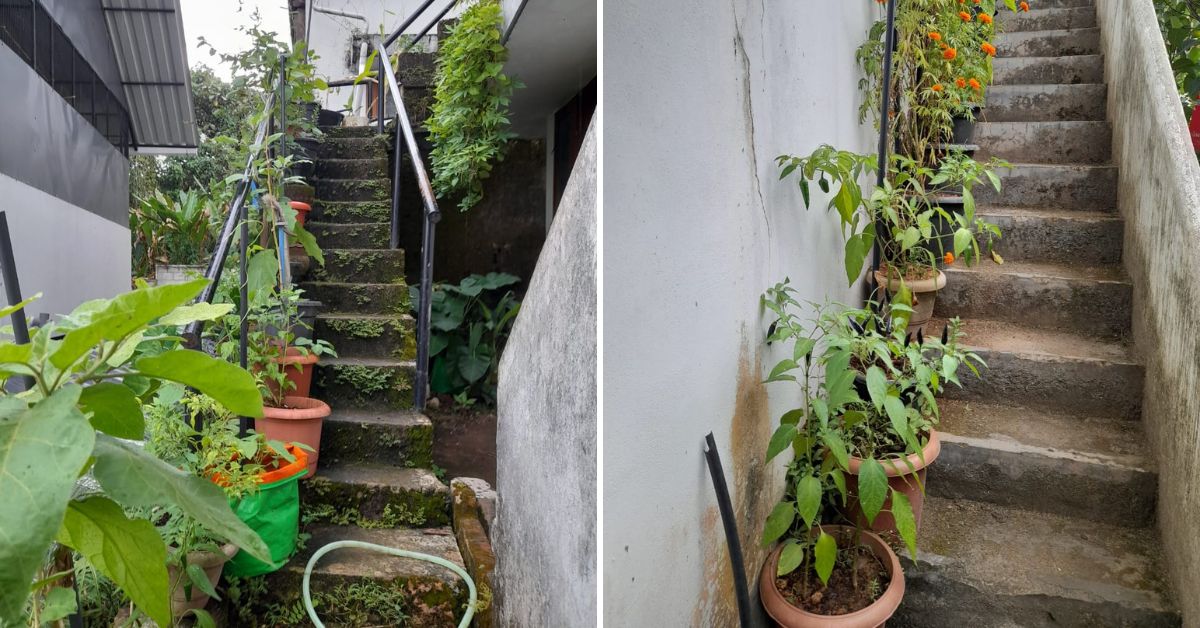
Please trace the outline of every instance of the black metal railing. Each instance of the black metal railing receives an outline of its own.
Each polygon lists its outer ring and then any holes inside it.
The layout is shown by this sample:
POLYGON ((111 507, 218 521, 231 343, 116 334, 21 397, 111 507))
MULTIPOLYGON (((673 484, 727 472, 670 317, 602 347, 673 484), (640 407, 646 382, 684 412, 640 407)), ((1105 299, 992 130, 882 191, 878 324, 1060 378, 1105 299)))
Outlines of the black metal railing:
MULTIPOLYGON (((887 175, 889 156, 888 144, 889 130, 889 115, 891 107, 891 87, 893 67, 893 56, 895 45, 895 22, 896 0, 888 0, 886 10, 884 55, 881 81, 879 135, 877 150, 877 187, 883 187, 887 175)), ((876 225, 877 230, 872 249, 872 271, 878 270, 882 261, 879 240, 885 234, 879 230, 881 225, 876 225)), ((874 272, 872 272, 865 283, 869 294, 873 294, 878 287, 871 288, 874 281, 874 272)))

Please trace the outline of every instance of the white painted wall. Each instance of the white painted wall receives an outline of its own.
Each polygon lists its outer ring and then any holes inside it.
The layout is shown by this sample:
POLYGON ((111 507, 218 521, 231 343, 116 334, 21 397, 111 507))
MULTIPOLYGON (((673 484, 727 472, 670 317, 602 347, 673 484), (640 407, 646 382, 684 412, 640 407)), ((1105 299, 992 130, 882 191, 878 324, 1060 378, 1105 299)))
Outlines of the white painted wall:
POLYGON ((860 289, 846 287, 837 219, 822 210, 826 199, 814 196, 814 209, 805 212, 796 184, 780 182, 773 158, 782 153, 806 153, 823 142, 867 153, 874 149, 874 130, 857 124, 858 94, 854 52, 879 12, 871 2, 762 2, 741 0, 698 7, 682 0, 607 3, 604 24, 604 381, 604 608, 606 624, 626 626, 733 626, 738 618, 723 531, 701 446, 706 432, 714 431, 734 501, 756 608, 756 577, 764 555, 757 543, 763 520, 782 490, 782 466, 765 469, 762 454, 781 413, 795 405, 798 395, 784 384, 759 384, 781 353, 764 346, 765 327, 758 300, 764 289, 788 275, 807 299, 857 302, 860 289))
POLYGON ((39 313, 66 314, 85 300, 111 296, 130 290, 131 239, 127 225, 118 224, 0 173, 0 192, 10 231, 22 294, 26 299, 41 291, 44 296, 27 309, 31 319, 39 313))

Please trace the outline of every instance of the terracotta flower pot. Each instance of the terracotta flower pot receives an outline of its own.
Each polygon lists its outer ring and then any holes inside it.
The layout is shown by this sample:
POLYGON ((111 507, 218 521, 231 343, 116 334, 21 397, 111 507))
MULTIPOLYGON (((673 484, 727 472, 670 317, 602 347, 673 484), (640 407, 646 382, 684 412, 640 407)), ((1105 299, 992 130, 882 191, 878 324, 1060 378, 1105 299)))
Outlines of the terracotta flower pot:
POLYGON ((311 205, 308 203, 294 200, 289 203, 290 207, 296 210, 296 220, 299 225, 303 227, 305 224, 308 213, 311 211, 311 205))
POLYGON ((313 450, 308 453, 307 472, 303 477, 311 477, 317 468, 323 420, 331 414, 331 407, 324 402, 316 399, 297 396, 286 396, 284 400, 285 408, 264 407, 264 417, 255 420, 255 430, 265 435, 267 439, 304 444, 313 450))
MULTIPOLYGON (((310 392, 314 366, 320 359, 314 354, 304 355, 297 347, 288 347, 283 357, 273 360, 278 364, 280 364, 287 379, 293 385, 286 391, 286 395, 301 397, 308 397, 310 392)), ((276 384, 272 381, 266 383, 273 395, 278 393, 276 384)))
MULTIPOLYGON (((904 459, 896 458, 880 461, 888 478, 889 486, 905 495, 911 504, 916 524, 919 530, 922 515, 926 474, 926 468, 934 462, 940 453, 940 440, 936 430, 931 430, 928 442, 923 448, 921 455, 911 454, 904 459)), ((849 494, 849 502, 850 516, 864 527, 868 526, 858 506, 857 495, 857 474, 864 460, 853 456, 849 460, 850 475, 847 479, 847 490, 849 494)), ((876 517, 869 529, 881 533, 896 532, 895 521, 889 510, 891 506, 890 494, 884 504, 883 509, 876 517)))
MULTIPOLYGON (((171 605, 173 616, 177 618, 190 610, 201 609, 208 603, 210 597, 194 585, 191 588, 191 600, 187 598, 185 587, 192 584, 177 564, 168 564, 169 586, 171 593, 171 605)), ((203 551, 189 552, 187 559, 188 564, 200 566, 211 585, 215 587, 227 562, 240 550, 234 544, 226 544, 221 547, 221 553, 203 551)))
MULTIPOLYGON (((929 321, 932 316, 937 292, 946 285, 946 275, 939 270, 935 278, 907 280, 903 281, 913 293, 913 312, 908 326, 911 330, 922 326, 929 321)), ((878 285, 885 288, 893 294, 900 290, 901 283, 884 274, 881 270, 876 270, 873 274, 878 285)))
MULTIPOLYGON (((878 599, 867 607, 844 615, 820 615, 808 612, 789 604, 775 585, 775 576, 782 545, 776 547, 768 557, 761 572, 759 581, 760 597, 767 613, 783 628, 874 628, 882 625, 894 614, 904 597, 905 581, 903 572, 897 556, 881 538, 865 530, 860 537, 860 543, 879 559, 889 575, 889 581, 886 588, 878 599)), ((826 530, 847 530, 846 526, 825 526, 826 530)))

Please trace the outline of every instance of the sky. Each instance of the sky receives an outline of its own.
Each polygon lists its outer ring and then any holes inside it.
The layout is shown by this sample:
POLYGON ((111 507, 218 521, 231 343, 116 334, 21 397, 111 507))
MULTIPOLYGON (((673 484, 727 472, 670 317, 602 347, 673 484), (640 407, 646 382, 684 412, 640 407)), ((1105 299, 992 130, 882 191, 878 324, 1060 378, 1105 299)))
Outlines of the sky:
POLYGON ((239 0, 181 0, 182 16, 186 40, 189 65, 205 64, 212 68, 222 77, 229 78, 229 68, 222 65, 217 57, 210 56, 206 49, 197 49, 198 37, 203 36, 221 52, 232 52, 244 50, 249 47, 249 40, 235 29, 238 25, 246 23, 253 10, 257 8, 262 15, 264 30, 274 30, 284 42, 290 41, 288 21, 287 0, 242 0, 243 12, 239 13, 239 0))

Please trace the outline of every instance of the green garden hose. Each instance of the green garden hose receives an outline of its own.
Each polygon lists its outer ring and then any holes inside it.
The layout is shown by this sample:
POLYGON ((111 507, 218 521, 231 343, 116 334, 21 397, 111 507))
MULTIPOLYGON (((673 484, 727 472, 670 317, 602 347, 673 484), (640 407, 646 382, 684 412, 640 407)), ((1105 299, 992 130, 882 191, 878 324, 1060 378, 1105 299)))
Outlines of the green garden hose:
POLYGON ((303 602, 309 617, 317 628, 325 628, 313 607, 310 594, 310 576, 315 565, 322 556, 336 549, 349 548, 357 548, 380 552, 396 556, 421 560, 442 566, 452 571, 468 584, 469 598, 466 612, 458 624, 459 628, 468 628, 474 615, 477 598, 476 584, 463 568, 441 557, 364 542, 347 540, 327 544, 316 551, 308 561, 303 575, 302 586, 303 602))

